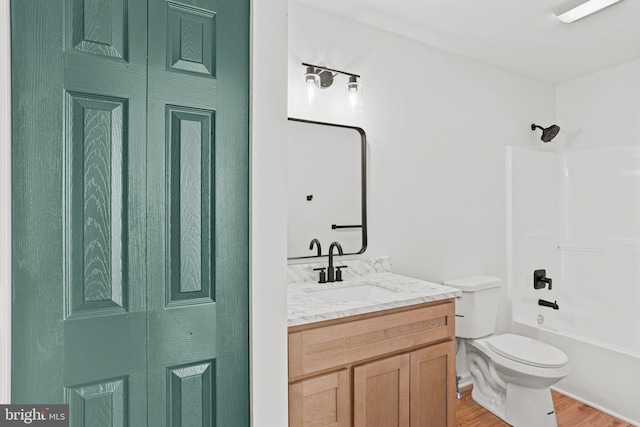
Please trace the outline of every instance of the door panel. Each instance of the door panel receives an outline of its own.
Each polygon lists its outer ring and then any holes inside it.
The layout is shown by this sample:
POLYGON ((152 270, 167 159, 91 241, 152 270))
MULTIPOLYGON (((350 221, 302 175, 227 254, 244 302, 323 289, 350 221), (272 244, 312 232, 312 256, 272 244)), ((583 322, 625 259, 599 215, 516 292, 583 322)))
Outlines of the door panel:
POLYGON ((128 156, 128 147, 125 128, 126 100, 85 95, 67 92, 66 108, 68 113, 67 130, 64 158, 66 182, 65 189, 65 230, 68 277, 67 286, 67 318, 103 313, 122 313, 127 311, 128 295, 128 270, 126 265, 128 236, 126 213, 128 207, 125 166, 128 156))
POLYGON ((12 2, 13 134, 13 223, 13 274, 14 302, 12 388, 14 402, 53 403, 69 402, 74 415, 72 425, 143 425, 146 421, 146 262, 145 258, 146 64, 146 7, 138 2, 99 1, 51 0, 12 2))
POLYGON ((145 214, 146 194, 146 8, 138 2, 87 0, 66 0, 61 6, 65 13, 64 74, 62 159, 64 182, 62 187, 63 213, 63 256, 65 316, 63 327, 65 401, 70 405, 73 426, 96 425, 114 426, 144 424, 146 420, 147 381, 146 366, 146 222, 145 214))
POLYGON ((13 373, 12 392, 15 403, 71 403, 72 425, 239 425, 249 425, 248 377, 248 1, 162 0, 137 1, 115 0, 21 0, 12 2, 13 130, 13 373))
POLYGON ((156 426, 181 426, 210 425, 212 419, 219 425, 248 425, 248 322, 248 247, 247 243, 248 205, 248 146, 246 120, 246 71, 242 71, 243 56, 223 64, 219 56, 219 46, 240 44, 245 38, 240 30, 245 24, 223 27, 217 24, 226 17, 220 7, 237 2, 149 0, 148 154, 149 230, 148 240, 149 386, 149 424, 156 426), (219 79, 219 67, 235 78, 219 79), (224 89, 232 100, 222 103, 220 93, 224 89), (233 108, 239 100, 241 108, 233 112, 233 108))
POLYGON ((215 389, 215 361, 206 361, 201 363, 191 364, 169 369, 168 390, 168 423, 173 426, 211 426, 214 421, 215 413, 215 397, 212 393, 215 389))
POLYGON ((67 49, 73 49, 77 51, 127 60, 128 56, 128 42, 127 38, 128 30, 126 0, 112 0, 108 2, 99 0, 67 0, 67 13, 69 25, 67 27, 67 49))
POLYGON ((207 57, 202 50, 207 46, 212 55, 213 4, 200 4, 205 10, 174 2, 151 0, 149 4, 150 27, 149 34, 148 128, 149 132, 149 245, 149 275, 147 295, 149 306, 149 424, 156 426, 209 426, 216 415, 216 359, 215 244, 215 202, 213 188, 216 176, 215 160, 216 140, 215 110, 216 102, 215 80, 210 73, 202 72, 207 57))

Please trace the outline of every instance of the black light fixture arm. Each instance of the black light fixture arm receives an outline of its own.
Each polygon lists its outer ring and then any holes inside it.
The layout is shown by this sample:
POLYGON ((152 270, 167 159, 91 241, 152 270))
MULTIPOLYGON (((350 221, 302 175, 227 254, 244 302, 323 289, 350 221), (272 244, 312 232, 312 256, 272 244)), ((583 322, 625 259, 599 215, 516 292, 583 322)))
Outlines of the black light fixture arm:
POLYGON ((322 66, 305 63, 303 61, 302 65, 305 66, 309 67, 313 67, 317 69, 324 70, 328 71, 345 75, 352 76, 359 78, 362 76, 355 74, 343 71, 322 66))

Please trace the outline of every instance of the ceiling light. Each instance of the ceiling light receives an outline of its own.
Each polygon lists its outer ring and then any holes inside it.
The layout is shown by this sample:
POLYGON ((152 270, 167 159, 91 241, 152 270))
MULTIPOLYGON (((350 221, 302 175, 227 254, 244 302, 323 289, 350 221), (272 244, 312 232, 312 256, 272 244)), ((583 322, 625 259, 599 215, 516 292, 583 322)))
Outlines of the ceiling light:
POLYGON ((583 18, 601 10, 622 0, 569 0, 551 9, 553 13, 562 21, 566 23, 570 23, 583 18))

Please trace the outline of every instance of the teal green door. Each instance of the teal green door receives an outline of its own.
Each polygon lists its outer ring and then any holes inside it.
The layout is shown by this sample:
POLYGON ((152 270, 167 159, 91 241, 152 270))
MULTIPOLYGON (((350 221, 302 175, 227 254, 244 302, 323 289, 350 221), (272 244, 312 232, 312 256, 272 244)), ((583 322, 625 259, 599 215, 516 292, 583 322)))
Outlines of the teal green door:
POLYGON ((249 424, 248 375, 248 1, 226 0, 148 0, 21 0, 12 2, 13 142, 13 332, 12 398, 15 403, 69 403, 73 426, 240 426, 249 424))

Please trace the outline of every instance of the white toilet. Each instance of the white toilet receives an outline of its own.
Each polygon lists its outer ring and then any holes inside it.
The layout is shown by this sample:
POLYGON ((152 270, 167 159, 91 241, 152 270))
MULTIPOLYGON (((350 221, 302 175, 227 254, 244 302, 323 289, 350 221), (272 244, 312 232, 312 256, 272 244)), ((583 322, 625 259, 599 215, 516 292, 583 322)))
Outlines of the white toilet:
POLYGON ((550 345, 527 337, 510 334, 494 335, 501 279, 493 276, 473 276, 446 281, 442 284, 461 290, 463 295, 456 300, 456 337, 464 339, 467 363, 472 376, 473 386, 472 396, 473 400, 511 425, 518 427, 556 427, 557 423, 549 387, 568 375, 570 370, 567 356, 560 350, 550 345))

